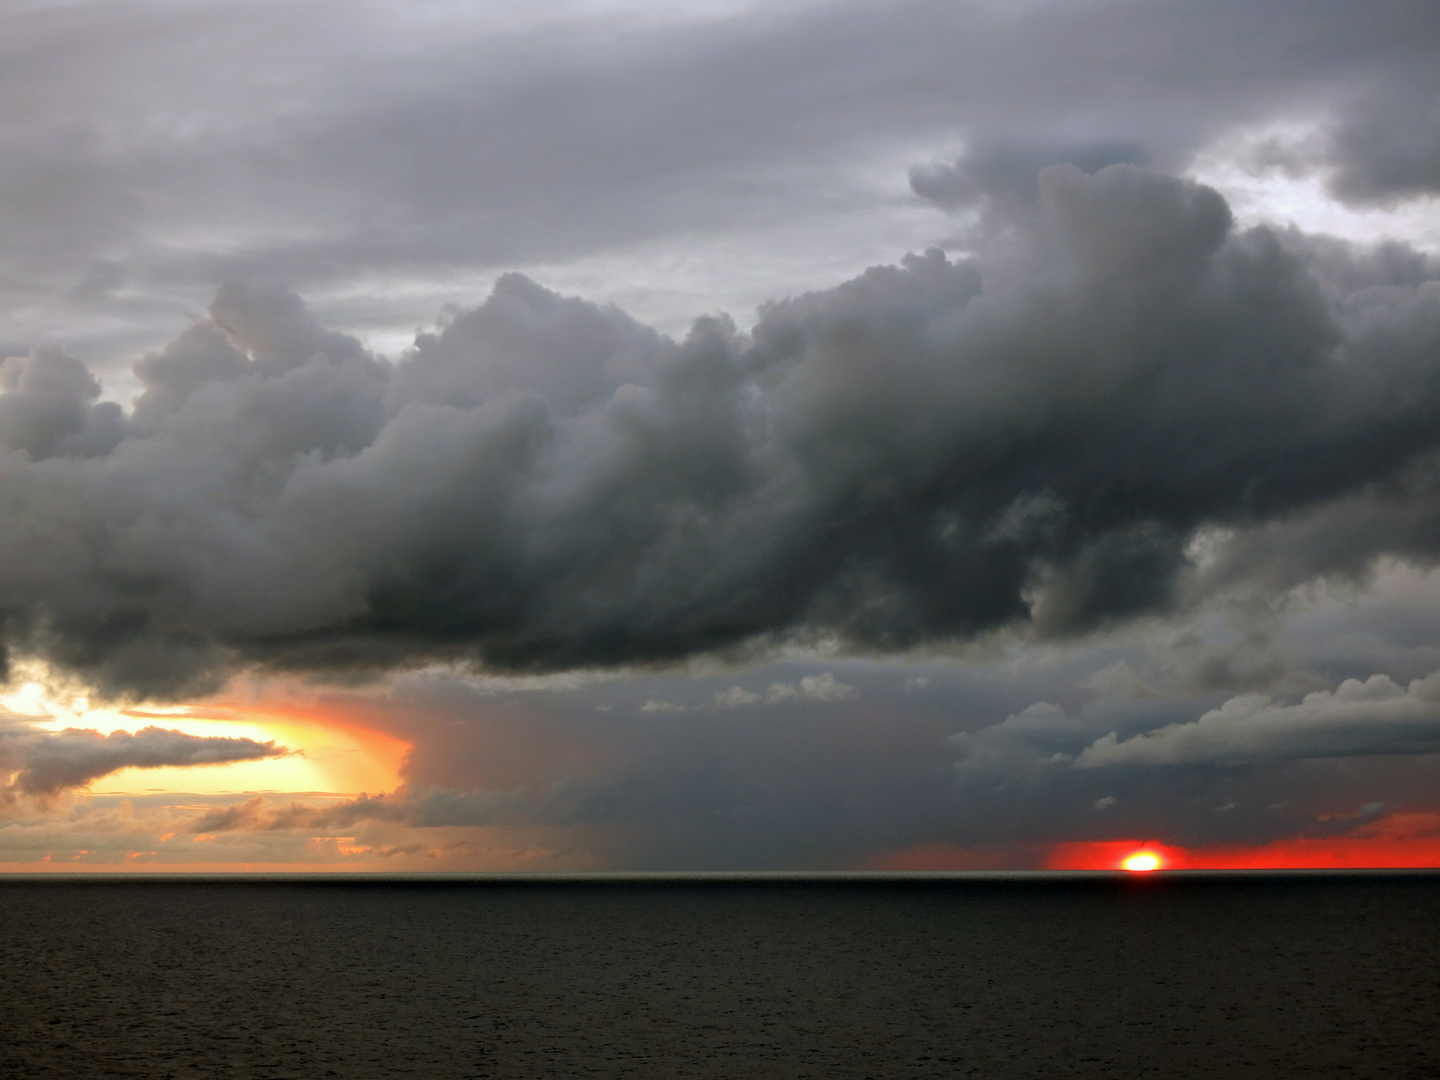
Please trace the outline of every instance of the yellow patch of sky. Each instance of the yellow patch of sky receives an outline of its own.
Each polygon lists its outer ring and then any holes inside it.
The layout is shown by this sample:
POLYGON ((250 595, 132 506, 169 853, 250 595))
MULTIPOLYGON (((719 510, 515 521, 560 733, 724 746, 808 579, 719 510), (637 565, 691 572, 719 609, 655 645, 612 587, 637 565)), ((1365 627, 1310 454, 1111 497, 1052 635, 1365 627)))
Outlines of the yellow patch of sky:
POLYGON ((90 729, 105 735, 153 726, 201 737, 228 737, 275 743, 289 752, 277 757, 210 765, 123 769, 97 780, 91 792, 108 794, 289 792, 374 793, 393 790, 400 782, 399 770, 410 744, 393 736, 302 714, 291 708, 281 713, 235 704, 133 708, 91 707, 86 695, 58 693, 38 680, 23 683, 10 693, 0 695, 0 706, 39 730, 90 729))

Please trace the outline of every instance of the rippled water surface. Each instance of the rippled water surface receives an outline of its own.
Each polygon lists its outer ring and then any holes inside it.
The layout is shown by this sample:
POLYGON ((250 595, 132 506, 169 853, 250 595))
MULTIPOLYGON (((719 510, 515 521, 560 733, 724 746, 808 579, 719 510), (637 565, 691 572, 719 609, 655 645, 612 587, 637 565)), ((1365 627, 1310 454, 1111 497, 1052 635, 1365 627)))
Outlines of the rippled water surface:
POLYGON ((320 1078, 695 1077, 699 1078, 1034 1077, 1440 1077, 1440 876, 1094 881, 812 881, 561 883, 156 881, 0 882, 0 1078, 320 1078))

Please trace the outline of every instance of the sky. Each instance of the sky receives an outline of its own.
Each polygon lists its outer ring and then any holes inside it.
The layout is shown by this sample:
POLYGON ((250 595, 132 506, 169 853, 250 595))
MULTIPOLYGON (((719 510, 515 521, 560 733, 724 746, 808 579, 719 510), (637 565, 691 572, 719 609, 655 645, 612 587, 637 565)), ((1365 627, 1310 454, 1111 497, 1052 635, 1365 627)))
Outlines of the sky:
POLYGON ((0 872, 994 870, 1115 868, 1142 849, 1169 867, 1438 866, 1440 838, 1440 10, 1427 1, 1163 0, 533 0, 527 1, 13 0, 0 6, 0 568, 0 872))

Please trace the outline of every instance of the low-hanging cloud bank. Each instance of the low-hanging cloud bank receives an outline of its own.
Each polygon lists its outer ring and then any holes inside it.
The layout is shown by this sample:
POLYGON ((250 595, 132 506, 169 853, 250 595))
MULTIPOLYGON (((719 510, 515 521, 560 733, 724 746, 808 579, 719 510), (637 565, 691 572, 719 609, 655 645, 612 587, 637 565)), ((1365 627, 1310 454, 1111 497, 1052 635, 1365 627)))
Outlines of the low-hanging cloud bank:
POLYGON ((1277 703, 1262 695, 1237 696, 1192 722, 1169 725, 1122 740, 1114 731, 1092 743, 1074 761, 1079 768, 1161 765, 1236 765, 1284 759, 1390 754, 1423 754, 1440 752, 1440 676, 1439 672, 1402 688, 1387 676, 1378 674, 1364 681, 1349 678, 1335 692, 1315 691, 1296 704, 1277 703))
POLYGON ((211 687, 241 666, 333 673, 457 659, 520 672, 672 661, 705 652, 806 638, 874 652, 959 639, 1009 625, 1047 636, 1074 635, 1182 606, 1210 580, 1289 586, 1298 577, 1360 570, 1381 553, 1431 560, 1440 519, 1440 271, 1404 248, 1366 251, 1263 228, 1239 233, 1217 192, 1125 163, 1088 175, 1068 164, 1041 170, 1035 199, 989 199, 980 254, 955 264, 933 250, 829 290, 767 305, 749 336, 722 319, 703 319, 677 344, 612 309, 560 297, 515 274, 393 364, 315 323, 291 293, 255 284, 222 287, 206 320, 135 366, 147 389, 128 413, 104 401, 85 366, 50 346, 4 362, 0 418, 0 629, 6 649, 39 656, 112 694, 175 695, 211 687), (1200 531, 1236 538, 1211 550, 1203 576, 1187 553, 1200 531), (1343 533, 1324 516, 1345 504, 1343 533))
POLYGON ((23 725, 14 727, 0 726, 0 775, 9 779, 0 790, 0 800, 23 796, 52 796, 66 789, 83 787, 102 777, 125 768, 179 767, 247 761, 282 755, 289 752, 273 743, 242 738, 197 736, 152 726, 133 732, 117 731, 104 735, 89 729, 67 729, 56 732, 39 730, 23 725))

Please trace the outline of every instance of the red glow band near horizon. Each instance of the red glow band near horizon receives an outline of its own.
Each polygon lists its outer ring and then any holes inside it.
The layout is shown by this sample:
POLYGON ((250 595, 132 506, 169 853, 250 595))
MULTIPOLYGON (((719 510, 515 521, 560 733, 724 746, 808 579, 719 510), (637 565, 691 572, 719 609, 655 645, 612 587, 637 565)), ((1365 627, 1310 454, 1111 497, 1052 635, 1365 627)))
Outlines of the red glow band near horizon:
POLYGON ((1422 869, 1440 866, 1440 813, 1396 813, 1373 822, 1349 835, 1280 838, 1268 843, 1223 845, 1189 848, 1133 840, 1060 843, 1051 849, 1043 863, 1045 870, 1125 870, 1142 873, 1154 870, 1381 869, 1422 869), (1157 860, 1149 865, 1147 855, 1157 860))

